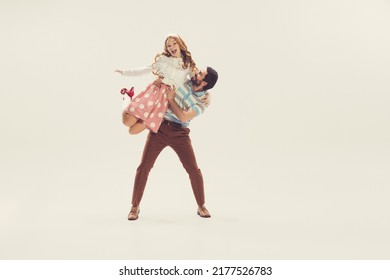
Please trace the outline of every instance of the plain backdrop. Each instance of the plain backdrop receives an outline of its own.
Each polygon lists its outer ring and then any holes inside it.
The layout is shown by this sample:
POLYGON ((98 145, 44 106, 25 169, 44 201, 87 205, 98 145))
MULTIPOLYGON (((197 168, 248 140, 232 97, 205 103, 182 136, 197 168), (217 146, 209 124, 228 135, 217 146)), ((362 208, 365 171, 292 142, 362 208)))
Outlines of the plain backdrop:
POLYGON ((390 83, 390 2, 384 0, 290 1, 284 0, 200 1, 102 1, 82 0, 54 1, 0 0, 0 250, 0 259, 390 259, 390 253, 390 133, 389 126, 390 83), (153 75, 129 78, 114 73, 115 69, 125 69, 149 65, 163 48, 164 40, 169 33, 181 34, 200 69, 210 65, 219 72, 219 80, 212 92, 211 104, 205 113, 191 122, 191 135, 198 162, 205 179, 206 204, 212 215, 212 219, 201 219, 196 214, 196 205, 188 177, 174 152, 169 149, 163 151, 151 172, 141 207, 140 219, 134 222, 127 221, 135 172, 140 160, 147 132, 131 137, 120 121, 122 102, 119 89, 132 86, 139 92, 153 79, 153 75))

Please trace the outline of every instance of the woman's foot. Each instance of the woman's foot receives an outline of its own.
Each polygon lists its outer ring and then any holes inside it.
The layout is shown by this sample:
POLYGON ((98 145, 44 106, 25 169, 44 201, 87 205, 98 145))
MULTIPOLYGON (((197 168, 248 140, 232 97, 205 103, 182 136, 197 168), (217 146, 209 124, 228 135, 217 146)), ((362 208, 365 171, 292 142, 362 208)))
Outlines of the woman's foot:
POLYGON ((130 87, 132 88, 129 90, 128 90, 125 88, 124 88, 119 92, 123 95, 125 95, 125 94, 130 97, 131 100, 134 95, 134 87, 130 87))

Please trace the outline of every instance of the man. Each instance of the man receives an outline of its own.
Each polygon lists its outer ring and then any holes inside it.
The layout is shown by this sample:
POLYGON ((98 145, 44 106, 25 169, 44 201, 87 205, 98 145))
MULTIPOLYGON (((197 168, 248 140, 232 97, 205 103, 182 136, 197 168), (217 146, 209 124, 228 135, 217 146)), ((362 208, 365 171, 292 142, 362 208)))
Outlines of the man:
POLYGON ((149 132, 145 145, 140 165, 137 169, 134 184, 131 210, 128 216, 128 220, 134 220, 138 219, 139 211, 139 206, 147 181, 149 173, 161 151, 168 146, 172 148, 177 154, 185 169, 189 175, 194 195, 198 206, 197 213, 202 218, 212 217, 205 206, 204 187, 202 173, 198 167, 190 139, 188 126, 190 120, 204 112, 205 108, 200 98, 205 95, 205 91, 214 87, 218 79, 218 75, 216 71, 210 67, 206 67, 208 69, 200 71, 190 80, 185 83, 183 87, 170 89, 167 90, 167 97, 170 106, 166 112, 162 123, 157 133, 149 132))

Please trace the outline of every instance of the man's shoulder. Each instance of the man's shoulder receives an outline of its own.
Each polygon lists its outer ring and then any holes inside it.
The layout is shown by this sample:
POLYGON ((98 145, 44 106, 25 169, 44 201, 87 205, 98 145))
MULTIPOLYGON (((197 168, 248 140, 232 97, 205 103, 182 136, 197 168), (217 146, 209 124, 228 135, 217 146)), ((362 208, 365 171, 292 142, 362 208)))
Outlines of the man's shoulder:
POLYGON ((206 107, 203 103, 201 99, 201 98, 204 94, 204 92, 200 93, 195 93, 193 92, 190 96, 191 102, 189 103, 191 103, 190 107, 194 110, 196 111, 197 115, 201 114, 205 111, 206 107))

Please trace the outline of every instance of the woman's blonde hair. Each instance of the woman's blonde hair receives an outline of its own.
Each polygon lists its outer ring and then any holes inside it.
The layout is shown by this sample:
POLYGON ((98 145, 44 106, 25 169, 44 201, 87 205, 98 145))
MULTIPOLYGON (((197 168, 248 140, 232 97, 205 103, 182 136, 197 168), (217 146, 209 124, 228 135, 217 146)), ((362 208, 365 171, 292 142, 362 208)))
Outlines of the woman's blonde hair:
POLYGON ((183 61, 183 69, 188 69, 186 68, 191 67, 192 72, 198 71, 197 70, 196 65, 193 59, 192 58, 191 52, 189 52, 187 47, 185 43, 181 38, 179 35, 173 34, 169 34, 164 43, 164 52, 163 52, 159 54, 155 57, 155 61, 157 61, 160 56, 163 55, 168 57, 172 57, 167 48, 167 43, 169 39, 174 39, 179 46, 181 53, 183 61))

